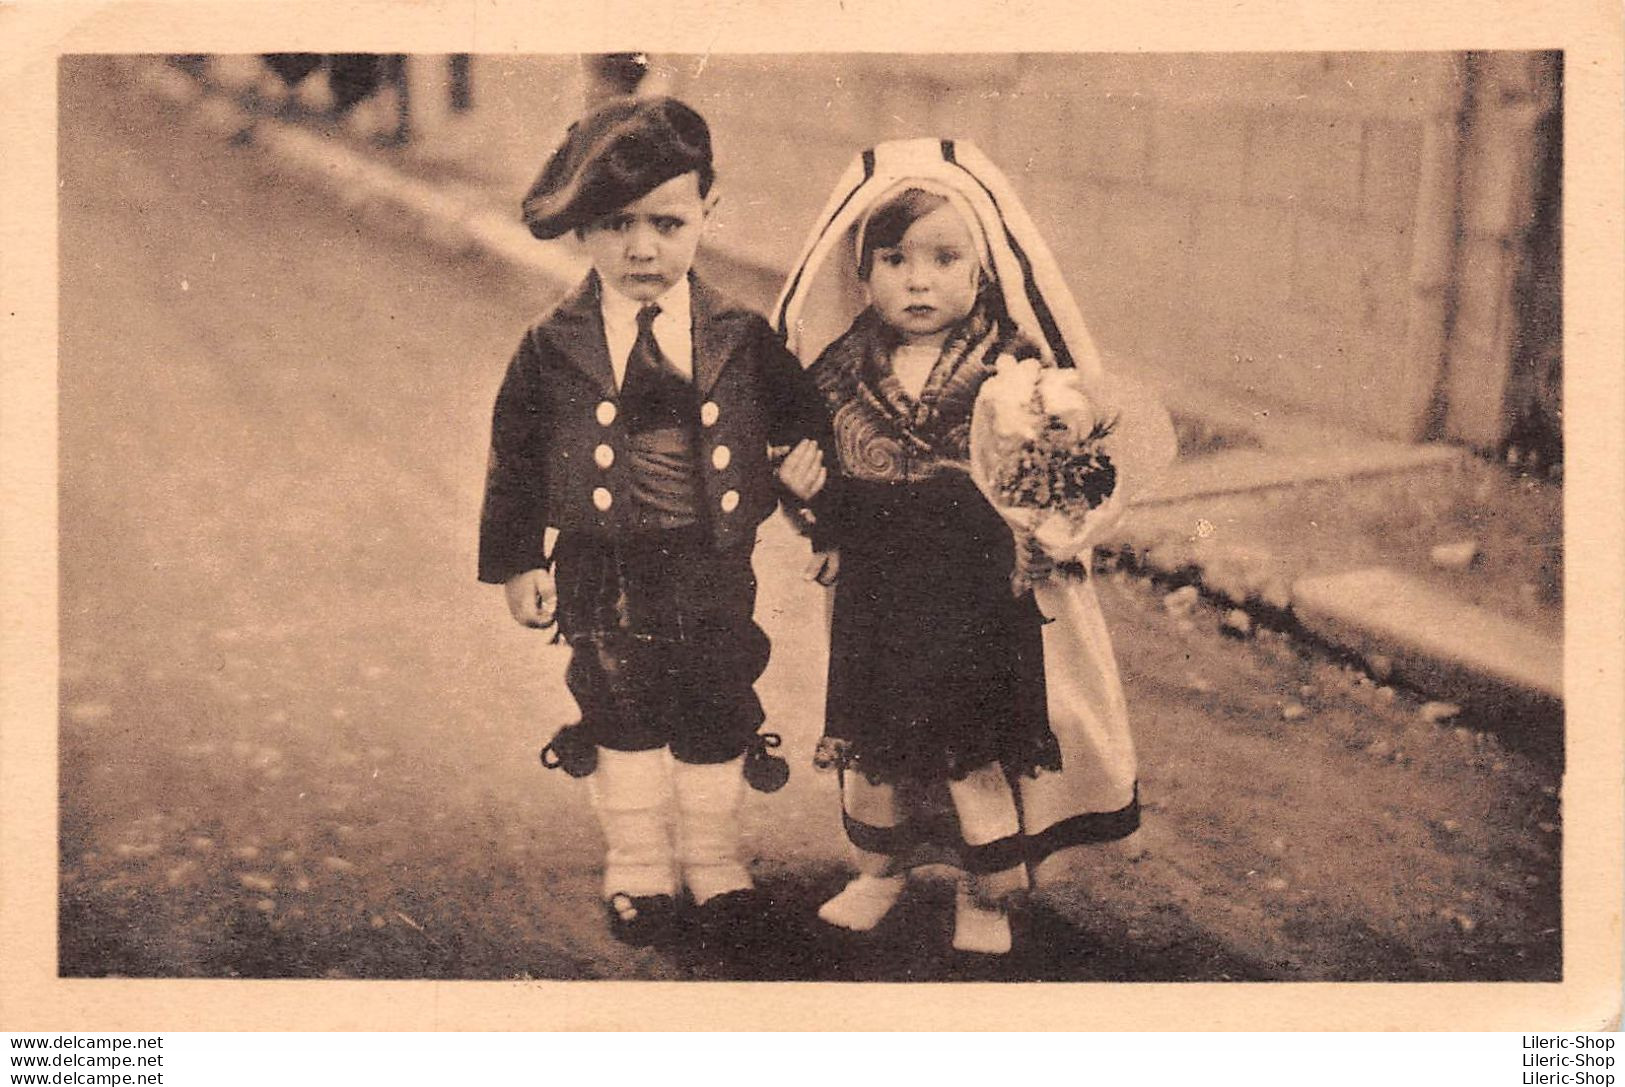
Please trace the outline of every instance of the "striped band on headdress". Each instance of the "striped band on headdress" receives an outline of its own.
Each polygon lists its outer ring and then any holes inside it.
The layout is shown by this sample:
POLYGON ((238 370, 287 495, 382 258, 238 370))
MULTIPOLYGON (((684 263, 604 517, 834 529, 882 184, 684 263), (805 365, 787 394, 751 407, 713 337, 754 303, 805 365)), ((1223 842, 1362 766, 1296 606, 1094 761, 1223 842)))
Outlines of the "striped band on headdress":
POLYGON ((882 201, 909 183, 948 195, 963 216, 968 213, 988 251, 983 265, 992 267, 1010 318, 1052 366, 1074 366, 1093 374, 1101 371, 1099 355, 1075 302, 1047 245, 1038 233, 1006 176, 969 141, 922 138, 883 143, 861 153, 843 174, 814 227, 774 309, 774 324, 804 364, 810 364, 824 345, 807 342, 805 320, 813 284, 839 244, 882 201))

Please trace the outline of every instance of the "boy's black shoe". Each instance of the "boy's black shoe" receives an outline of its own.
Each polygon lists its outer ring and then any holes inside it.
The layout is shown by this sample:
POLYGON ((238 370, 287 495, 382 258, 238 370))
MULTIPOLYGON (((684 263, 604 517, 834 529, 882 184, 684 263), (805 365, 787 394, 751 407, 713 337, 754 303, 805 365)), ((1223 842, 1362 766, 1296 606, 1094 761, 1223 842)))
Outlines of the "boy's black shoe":
POLYGON ((691 908, 690 925, 693 941, 705 952, 729 957, 750 955, 772 938, 773 923, 765 914, 768 904, 765 898, 754 888, 723 893, 691 908))
POLYGON ((634 896, 618 892, 604 901, 611 934, 618 940, 634 947, 659 946, 670 942, 676 934, 678 912, 676 900, 672 895, 634 896))
POLYGON ((807 925, 805 918, 789 911, 761 888, 723 893, 692 909, 689 933, 690 962, 706 977, 741 981, 844 980, 839 966, 807 925))

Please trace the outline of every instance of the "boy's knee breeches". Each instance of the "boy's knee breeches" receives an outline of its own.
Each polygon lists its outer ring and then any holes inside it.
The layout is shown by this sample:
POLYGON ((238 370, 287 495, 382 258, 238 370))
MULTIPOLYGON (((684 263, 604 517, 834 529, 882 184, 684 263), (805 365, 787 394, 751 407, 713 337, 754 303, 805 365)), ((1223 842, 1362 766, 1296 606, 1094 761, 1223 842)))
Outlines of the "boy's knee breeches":
POLYGON ((628 751, 670 746, 675 759, 692 763, 719 763, 741 755, 764 717, 753 686, 768 661, 768 639, 753 619, 756 585, 748 548, 716 551, 695 533, 680 530, 616 543, 587 537, 561 538, 555 553, 559 623, 574 652, 565 679, 581 710, 583 725, 599 746, 628 751))

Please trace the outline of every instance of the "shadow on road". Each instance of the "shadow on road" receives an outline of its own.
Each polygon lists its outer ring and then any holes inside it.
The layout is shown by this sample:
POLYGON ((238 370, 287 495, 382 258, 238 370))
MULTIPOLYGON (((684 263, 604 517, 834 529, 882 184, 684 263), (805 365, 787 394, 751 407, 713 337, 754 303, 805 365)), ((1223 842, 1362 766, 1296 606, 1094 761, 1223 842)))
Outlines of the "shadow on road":
POLYGON ((940 982, 1264 980, 1279 979, 1284 972, 1239 957, 1215 944, 1192 943, 1174 948, 1138 949, 1115 934, 1082 929, 1039 899, 1028 905, 1016 918, 1016 948, 1010 956, 994 957, 956 952, 951 948, 953 885, 944 878, 915 878, 901 902, 873 933, 856 934, 834 929, 816 920, 817 906, 840 889, 847 874, 835 867, 779 876, 762 882, 759 889, 769 900, 769 937, 733 954, 689 945, 674 953, 688 974, 697 979, 747 981, 940 982))
MULTIPOLYGON (((766 981, 863 982, 1210 981, 1279 979, 1283 972, 1238 957, 1214 944, 1141 949, 1118 933, 1085 930, 1038 900, 1017 915, 1017 949, 1007 957, 968 955, 950 948, 954 888, 946 878, 916 879, 894 912, 871 934, 852 934, 819 923, 816 907, 839 889, 847 875, 836 866, 764 880, 759 886, 767 905, 758 929, 706 941, 691 931, 664 951, 641 950, 632 955, 663 960, 653 972, 680 979, 749 982, 766 981)), ((466 942, 457 937, 461 927, 443 917, 436 937, 396 925, 376 928, 312 924, 290 932, 259 913, 235 911, 215 917, 202 900, 197 926, 160 947, 141 939, 125 939, 129 919, 110 916, 88 898, 64 895, 60 919, 61 976, 440 979, 589 980, 607 975, 590 948, 570 950, 516 933, 511 943, 492 942, 488 931, 466 942)))

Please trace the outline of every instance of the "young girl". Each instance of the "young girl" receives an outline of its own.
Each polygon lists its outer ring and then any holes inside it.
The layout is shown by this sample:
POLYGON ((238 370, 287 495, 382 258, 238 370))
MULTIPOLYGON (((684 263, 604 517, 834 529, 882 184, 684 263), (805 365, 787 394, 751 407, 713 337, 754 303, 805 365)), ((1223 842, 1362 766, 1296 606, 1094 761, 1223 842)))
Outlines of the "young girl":
MULTIPOLYGON (((969 431, 978 390, 1001 358, 1033 359, 1098 375, 1099 362, 1065 284, 1006 180, 974 147, 962 141, 912 140, 882 145, 861 155, 839 184, 776 308, 779 330, 812 372, 832 414, 836 460, 803 519, 821 562, 819 580, 835 584, 825 732, 818 761, 839 771, 845 827, 859 874, 818 912, 831 925, 862 932, 874 928, 902 894, 910 866, 944 859, 960 868, 953 947, 997 955, 1012 947, 1007 907, 1029 884, 1029 867, 1059 847, 1126 836, 1138 826, 1134 757, 1111 649, 1088 583, 1085 607, 1049 626, 1032 593, 1011 588, 1049 577, 1048 564, 1032 546, 1018 543, 969 475, 969 431), (1065 654, 1068 675, 1046 675, 1046 658, 1065 654), (843 323, 860 306, 857 316, 828 344, 817 328, 843 323), (856 258, 841 275, 841 255, 856 258)), ((823 468, 814 450, 802 448, 787 459, 784 479, 799 494, 814 491, 823 468)))

